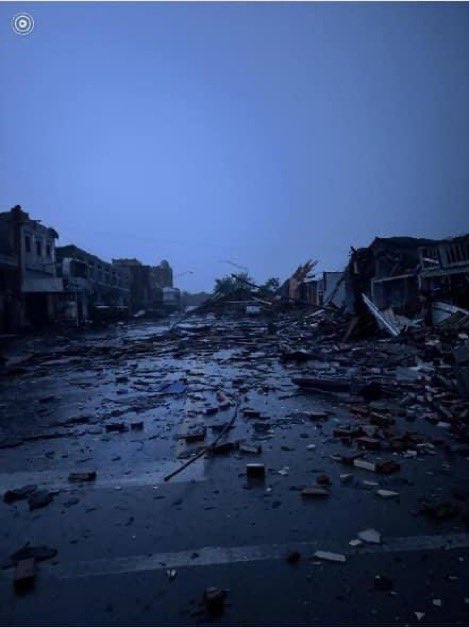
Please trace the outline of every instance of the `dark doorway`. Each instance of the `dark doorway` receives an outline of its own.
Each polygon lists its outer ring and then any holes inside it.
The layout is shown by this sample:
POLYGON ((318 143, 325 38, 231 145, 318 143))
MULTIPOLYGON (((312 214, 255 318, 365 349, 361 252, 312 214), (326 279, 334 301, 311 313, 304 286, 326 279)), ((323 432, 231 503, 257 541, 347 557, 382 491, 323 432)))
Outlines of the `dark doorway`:
POLYGON ((47 294, 40 293, 38 294, 26 294, 25 301, 26 313, 26 317, 28 321, 32 326, 39 327, 47 325, 49 321, 48 310, 48 305, 47 294))

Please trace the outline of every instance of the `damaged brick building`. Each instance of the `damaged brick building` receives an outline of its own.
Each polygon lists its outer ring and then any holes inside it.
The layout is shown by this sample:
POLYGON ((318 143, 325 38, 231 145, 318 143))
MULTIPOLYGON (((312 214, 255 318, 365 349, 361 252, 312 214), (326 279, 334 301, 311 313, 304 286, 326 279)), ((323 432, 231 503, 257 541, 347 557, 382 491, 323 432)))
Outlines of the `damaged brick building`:
POLYGON ((56 314, 57 296, 63 291, 62 282, 56 277, 55 262, 55 241, 59 236, 53 228, 42 225, 40 220, 32 219, 18 204, 9 211, 0 213, 0 332, 13 332, 29 326, 41 326, 55 320, 56 314))

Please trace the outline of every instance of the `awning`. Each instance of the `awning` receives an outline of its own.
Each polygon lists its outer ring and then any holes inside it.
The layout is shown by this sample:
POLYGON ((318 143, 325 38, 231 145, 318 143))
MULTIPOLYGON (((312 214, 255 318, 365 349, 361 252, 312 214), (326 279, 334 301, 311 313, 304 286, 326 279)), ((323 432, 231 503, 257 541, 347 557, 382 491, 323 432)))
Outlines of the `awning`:
POLYGON ((60 293, 64 292, 63 279, 59 277, 35 278, 28 277, 23 279, 22 284, 22 293, 60 293))

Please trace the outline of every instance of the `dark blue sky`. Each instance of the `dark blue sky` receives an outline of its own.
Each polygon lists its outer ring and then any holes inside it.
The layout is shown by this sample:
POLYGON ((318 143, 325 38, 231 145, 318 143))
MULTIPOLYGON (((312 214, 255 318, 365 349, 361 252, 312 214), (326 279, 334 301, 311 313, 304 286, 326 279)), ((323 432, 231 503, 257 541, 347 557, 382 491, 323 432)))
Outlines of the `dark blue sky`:
POLYGON ((436 237, 469 232, 469 4, 290 4, 0 3, 0 210, 18 204, 59 231, 61 244, 73 242, 103 257, 134 256, 149 264, 167 257, 177 274, 191 270, 177 282, 190 290, 211 289, 215 277, 234 270, 224 259, 246 266, 257 280, 286 275, 307 258, 319 258, 321 269, 342 269, 350 246, 366 245, 376 236, 400 234, 436 237), (11 30, 11 17, 24 10, 35 18, 35 29, 29 36, 18 36, 11 30))

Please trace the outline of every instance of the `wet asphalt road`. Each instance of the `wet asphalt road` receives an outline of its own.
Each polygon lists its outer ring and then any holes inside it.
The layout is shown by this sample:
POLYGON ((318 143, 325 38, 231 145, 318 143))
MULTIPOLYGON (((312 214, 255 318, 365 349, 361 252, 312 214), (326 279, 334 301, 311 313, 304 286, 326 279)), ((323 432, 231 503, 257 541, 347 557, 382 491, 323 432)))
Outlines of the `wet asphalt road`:
MULTIPOLYGON (((440 451, 401 459, 402 472, 388 477, 341 465, 330 456, 345 449, 332 435, 333 427, 348 420, 348 402, 325 397, 299 395, 289 379, 295 367, 282 365, 264 345, 257 351, 248 341, 264 331, 256 323, 228 350, 208 344, 205 350, 192 351, 190 337, 168 344, 161 326, 143 323, 69 338, 31 338, 9 348, 7 365, 25 368, 25 372, 0 379, 1 447, 0 490, 36 484, 55 493, 51 504, 30 512, 26 501, 0 505, 0 557, 4 559, 27 542, 57 548, 56 558, 39 563, 35 590, 19 597, 12 589, 12 568, 0 570, 0 624, 6 624, 295 624, 465 624, 469 614, 469 537, 459 518, 435 524, 417 514, 419 499, 430 495, 444 497, 454 489, 467 489, 467 459, 440 451), (206 417, 203 409, 215 406, 217 388, 263 414, 268 432, 256 432, 253 421, 239 413, 229 438, 262 445, 262 455, 252 457, 237 453, 200 459, 167 483, 162 478, 182 464, 190 446, 178 437, 196 423, 207 426, 206 443, 217 437, 211 427, 231 420, 234 405, 206 417), (208 585, 227 590, 226 609, 221 616, 209 616, 198 602, 208 585), (332 482, 328 499, 304 500, 300 488, 314 484, 318 473, 327 473, 332 482), (361 530, 372 527, 382 534, 382 544, 353 547, 348 544, 361 530), (249 483, 244 469, 248 462, 264 462, 267 471, 264 483, 249 483), (105 424, 143 422, 144 429, 107 434, 105 424), (67 473, 97 470, 94 483, 70 484, 67 473), (345 554, 345 563, 324 562, 312 556, 317 549, 345 554), (393 579, 392 591, 375 590, 374 579, 378 573, 393 579), (328 421, 311 422, 301 411, 329 411, 328 421), (182 394, 164 394, 165 383, 185 382, 182 394), (396 491, 400 496, 387 500, 375 495, 378 487, 396 491), (295 548, 302 554, 297 564, 288 564, 284 557, 295 548), (347 483, 340 480, 342 472, 354 475, 347 483), (88 422, 63 424, 84 416, 88 422)), ((437 427, 416 421, 411 428, 429 435, 437 427)), ((238 334, 236 324, 225 328, 228 335, 238 334)))

